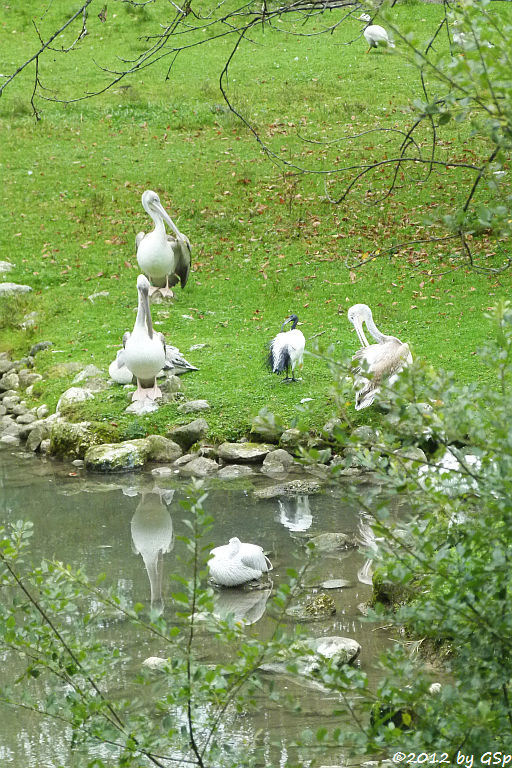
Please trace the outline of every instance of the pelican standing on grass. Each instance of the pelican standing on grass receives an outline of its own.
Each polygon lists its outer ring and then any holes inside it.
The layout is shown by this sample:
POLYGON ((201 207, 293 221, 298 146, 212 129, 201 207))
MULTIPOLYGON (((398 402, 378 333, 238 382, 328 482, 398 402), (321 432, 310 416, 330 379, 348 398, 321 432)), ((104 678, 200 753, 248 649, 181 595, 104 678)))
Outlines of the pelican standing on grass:
POLYGON ((302 369, 305 344, 305 338, 302 332, 296 328, 298 321, 297 315, 292 314, 285 321, 282 326, 281 330, 270 343, 268 359, 268 366, 273 373, 281 374, 287 373, 283 382, 297 381, 294 375, 295 368, 302 369), (290 330, 284 331, 285 326, 291 322, 292 326, 290 330), (291 369, 291 377, 288 375, 291 369))
POLYGON ((163 396, 156 382, 156 376, 164 365, 166 358, 165 341, 162 333, 154 332, 149 304, 149 282, 144 275, 139 275, 137 279, 138 301, 137 315, 132 333, 125 333, 123 337, 124 350, 117 356, 117 363, 119 367, 125 365, 137 379, 137 389, 132 396, 132 400, 143 400, 147 397, 152 400, 163 396))
POLYGON ((383 383, 390 386, 396 381, 401 370, 413 362, 412 356, 408 344, 402 342, 396 337, 383 334, 377 327, 373 319, 371 310, 366 304, 356 304, 348 309, 348 319, 353 324, 359 339, 363 347, 352 357, 353 371, 355 375, 354 384, 356 388, 356 411, 371 406, 383 383), (363 321, 377 343, 369 345, 363 330, 363 321))
MULTIPOLYGON (((392 48, 396 47, 394 43, 389 37, 388 33, 382 26, 375 24, 368 24, 363 31, 363 34, 369 46, 367 53, 369 53, 372 48, 384 45, 392 48)), ((371 18, 366 14, 361 14, 360 19, 367 22, 371 22, 371 18)))
POLYGON ((265 555, 261 546, 242 542, 236 537, 232 537, 228 544, 217 547, 211 550, 208 565, 211 577, 219 585, 228 587, 239 586, 253 580, 261 578, 262 574, 271 570, 273 566, 265 555))
POLYGON ((145 210, 151 217, 155 225, 154 229, 150 233, 139 232, 136 237, 136 244, 137 260, 140 268, 149 278, 152 284, 150 288, 149 296, 158 290, 164 297, 172 297, 173 293, 169 286, 180 282, 183 289, 188 279, 191 263, 191 244, 187 237, 180 232, 160 202, 158 194, 150 190, 146 190, 142 196, 142 204, 145 210), (173 230, 175 237, 166 233, 165 222, 173 230))

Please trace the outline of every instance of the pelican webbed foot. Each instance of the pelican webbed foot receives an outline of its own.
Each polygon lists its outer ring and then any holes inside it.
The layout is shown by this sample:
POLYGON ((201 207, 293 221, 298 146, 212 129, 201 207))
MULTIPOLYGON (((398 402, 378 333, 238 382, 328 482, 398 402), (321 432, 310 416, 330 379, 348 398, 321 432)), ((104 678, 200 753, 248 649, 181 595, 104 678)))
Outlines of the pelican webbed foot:
POLYGON ((155 380, 154 386, 150 388, 145 388, 141 386, 139 381, 137 381, 137 389, 133 392, 132 397, 132 401, 143 401, 147 398, 154 401, 155 400, 162 397, 162 393, 155 380))

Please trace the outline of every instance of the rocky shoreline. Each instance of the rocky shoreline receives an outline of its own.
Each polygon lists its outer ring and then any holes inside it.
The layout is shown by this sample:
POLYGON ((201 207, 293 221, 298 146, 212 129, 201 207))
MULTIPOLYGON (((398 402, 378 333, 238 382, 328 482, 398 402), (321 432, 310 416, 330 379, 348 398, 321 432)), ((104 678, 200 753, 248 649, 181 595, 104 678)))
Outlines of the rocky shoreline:
MULTIPOLYGON (((286 482, 254 491, 263 498, 319 492, 322 484, 330 475, 330 468, 336 466, 339 474, 351 477, 369 475, 354 459, 354 441, 371 444, 376 435, 370 427, 357 427, 346 446, 340 452, 334 436, 340 420, 332 419, 323 427, 322 438, 314 438, 295 429, 273 429, 267 425, 255 427, 247 439, 213 445, 208 439, 209 425, 204 416, 211 406, 204 400, 184 401, 178 405, 178 411, 196 416, 188 423, 170 428, 165 436, 155 434, 140 438, 118 441, 116 429, 107 422, 77 421, 73 419, 74 407, 113 385, 107 374, 93 365, 84 366, 77 363, 60 363, 64 374, 75 373, 72 385, 61 394, 55 413, 50 414, 47 404, 30 407, 24 397, 31 397, 34 385, 44 378, 34 370, 35 357, 39 351, 51 346, 51 342, 40 342, 32 347, 28 356, 14 361, 5 353, 0 353, 0 444, 17 447, 72 462, 93 473, 116 473, 140 470, 152 463, 162 465, 153 470, 155 474, 176 474, 190 478, 216 477, 223 481, 260 475, 286 482), (297 460, 303 447, 318 450, 318 462, 309 465, 297 460)), ((181 387, 179 377, 168 374, 161 385, 165 402, 175 401, 181 387)))

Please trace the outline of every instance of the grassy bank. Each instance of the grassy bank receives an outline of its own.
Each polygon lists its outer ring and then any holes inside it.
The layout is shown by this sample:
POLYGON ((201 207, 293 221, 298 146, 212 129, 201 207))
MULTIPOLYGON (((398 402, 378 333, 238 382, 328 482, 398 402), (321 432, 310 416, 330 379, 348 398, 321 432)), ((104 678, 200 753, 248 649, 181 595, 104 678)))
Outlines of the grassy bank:
MULTIPOLYGON (((37 355, 37 369, 47 380, 36 390, 39 400, 54 406, 71 379, 50 376, 55 363, 73 360, 106 368, 135 317, 137 264, 134 251, 134 235, 150 226, 139 200, 144 189, 153 188, 193 245, 193 271, 185 291, 178 290, 173 304, 152 305, 157 328, 201 370, 182 378, 186 398, 206 398, 213 408, 207 418, 216 439, 240 437, 263 405, 291 422, 303 397, 313 398, 309 412, 301 416, 309 428, 319 428, 331 413, 330 374, 322 360, 306 356, 302 382, 287 387, 264 369, 265 346, 289 313, 298 313, 306 339, 316 335, 323 348, 333 344, 340 358, 349 356, 359 347, 346 318, 346 309, 356 301, 370 304, 379 327, 410 343, 414 354, 455 372, 462 382, 487 376, 474 352, 488 333, 481 314, 510 288, 509 273, 496 277, 468 270, 455 247, 444 242, 406 248, 392 258, 377 254, 355 270, 352 261, 405 240, 425 237, 424 214, 448 212, 468 192, 469 172, 435 171, 427 184, 403 184, 394 196, 374 206, 368 205, 390 177, 374 174, 372 191, 361 182, 343 205, 333 206, 325 198, 324 175, 304 175, 270 161, 247 129, 227 109, 218 90, 218 76, 234 41, 222 38, 180 56, 167 82, 168 59, 94 98, 66 105, 45 102, 40 122, 29 115, 33 70, 22 73, 0 100, 2 188, 1 257, 17 265, 6 279, 34 287, 27 298, 1 301, 1 349, 22 356, 36 340, 53 340, 54 348, 37 355), (37 311, 36 326, 25 331, 19 326, 25 314, 37 311), (105 290, 109 296, 87 298, 105 290)), ((296 37, 258 28, 240 49, 230 71, 230 94, 274 152, 294 165, 323 170, 352 158, 355 164, 391 152, 390 134, 368 134, 358 140, 347 138, 380 125, 390 128, 411 124, 411 103, 421 95, 417 71, 404 57, 379 50, 366 56, 364 40, 342 45, 361 31, 361 22, 347 21, 332 35, 296 37)), ((65 61, 47 62, 41 72, 45 85, 68 97, 101 87, 107 79, 92 62, 115 66, 116 54, 134 55, 161 19, 158 3, 138 10, 126 4, 114 4, 104 25, 92 11, 88 21, 89 33, 65 61)), ((6 39, 4 71, 10 72, 32 51, 36 40, 30 13, 0 1, 0 18, 6 39)), ((127 429, 134 418, 124 415, 127 394, 117 386, 84 405, 78 415, 115 422, 127 429)), ((443 135, 445 159, 464 159, 479 149, 465 125, 448 125, 443 135)), ((443 9, 435 5, 409 4, 395 8, 399 21, 434 29, 443 9)), ((143 429, 161 431, 186 419, 171 404, 140 420, 143 429)), ((476 248, 497 264, 507 245, 484 238, 476 248)), ((67 3, 54 2, 39 24, 49 30, 67 3)), ((341 192, 342 181, 337 176, 328 182, 331 196, 341 192)), ((299 31, 319 32, 318 18, 299 31)), ((374 411, 360 415, 365 422, 380 418, 374 411)), ((494 3, 501 14, 507 3, 494 3)))

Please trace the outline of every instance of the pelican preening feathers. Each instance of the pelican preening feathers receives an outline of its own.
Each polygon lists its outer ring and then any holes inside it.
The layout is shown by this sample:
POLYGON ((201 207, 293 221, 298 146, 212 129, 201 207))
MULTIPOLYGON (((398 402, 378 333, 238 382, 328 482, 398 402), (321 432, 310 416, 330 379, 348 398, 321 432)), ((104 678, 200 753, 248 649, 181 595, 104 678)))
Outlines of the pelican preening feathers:
POLYGON ((221 586, 229 587, 240 586, 251 581, 261 578, 262 574, 272 570, 272 565, 260 546, 242 542, 236 537, 232 537, 227 545, 218 546, 211 550, 208 565, 211 578, 221 586))
POLYGON ((297 381, 294 375, 295 368, 302 369, 305 344, 305 338, 302 332, 296 328, 298 321, 297 315, 292 314, 285 320, 280 331, 269 344, 268 366, 273 373, 281 374, 286 372, 284 382, 297 381), (292 326, 290 330, 284 331, 285 326, 291 322, 292 326), (292 375, 289 376, 290 370, 292 375))
POLYGON ((354 384, 356 388, 356 411, 371 406, 383 383, 390 386, 396 381, 401 370, 412 363, 412 357, 408 344, 402 342, 396 337, 384 334, 377 328, 370 308, 365 304, 355 304, 348 311, 348 319, 353 324, 359 339, 363 346, 353 357, 353 371, 355 375, 354 384), (363 331, 363 322, 377 343, 370 345, 363 331))
POLYGON ((159 289, 162 296, 172 297, 173 293, 170 287, 180 281, 182 289, 186 285, 190 271, 191 261, 191 245, 187 237, 180 232, 169 215, 161 204, 158 194, 150 190, 146 190, 142 196, 142 204, 145 210, 151 217, 155 225, 152 231, 146 234, 142 231, 136 235, 136 245, 137 259, 140 269, 148 276, 151 283, 149 296, 159 289), (168 235, 165 228, 165 222, 173 231, 175 236, 168 235))
MULTIPOLYGON (((363 34, 369 46, 367 53, 369 53, 372 48, 384 45, 392 48, 396 47, 394 43, 390 38, 386 30, 380 25, 368 23, 363 32, 363 34)), ((360 15, 359 19, 367 22, 371 22, 371 18, 368 14, 364 13, 360 15)))

